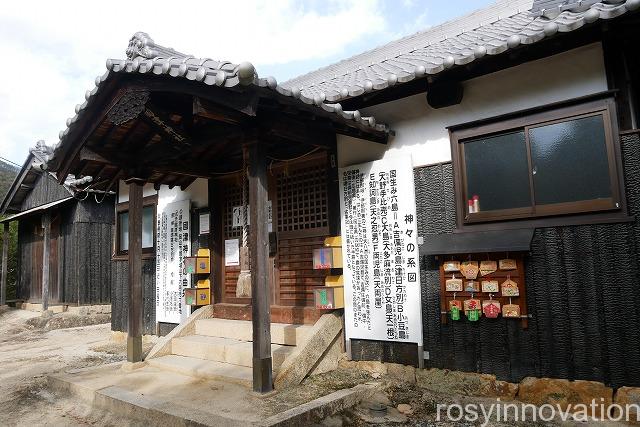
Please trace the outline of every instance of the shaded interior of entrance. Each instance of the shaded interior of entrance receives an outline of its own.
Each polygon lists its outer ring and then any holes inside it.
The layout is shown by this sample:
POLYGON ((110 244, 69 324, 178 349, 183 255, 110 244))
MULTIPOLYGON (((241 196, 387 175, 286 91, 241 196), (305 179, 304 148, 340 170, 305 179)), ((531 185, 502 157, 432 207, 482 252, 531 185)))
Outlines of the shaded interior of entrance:
MULTIPOLYGON (((93 176, 93 188, 97 190, 115 190, 120 181, 134 177, 159 189, 161 185, 186 190, 198 178, 207 179, 209 186, 208 208, 210 212, 211 229, 208 239, 199 238, 199 246, 210 249, 212 297, 215 317, 250 320, 251 316, 250 298, 238 298, 235 290, 240 267, 225 265, 224 241, 241 237, 242 227, 233 227, 232 220, 233 208, 242 205, 243 174, 248 163, 247 146, 259 144, 264 155, 259 161, 267 168, 267 197, 271 201, 273 221, 269 241, 269 291, 272 321, 287 323, 313 323, 323 314, 313 307, 313 286, 323 286, 327 271, 313 270, 312 250, 321 247, 325 237, 340 234, 336 133, 383 143, 388 139, 386 132, 368 128, 360 123, 338 120, 316 106, 301 104, 289 98, 275 99, 270 90, 253 86, 239 92, 216 87, 204 87, 196 82, 155 76, 115 75, 84 115, 87 119, 67 137, 80 139, 81 143, 64 147, 70 152, 60 152, 64 161, 57 166, 58 175, 93 176)), ((146 325, 153 315, 149 299, 153 293, 146 290, 154 272, 153 260, 147 254, 143 259, 144 315, 145 333, 154 333, 146 325)), ((125 309, 127 274, 125 265, 115 271, 114 286, 123 288, 121 297, 114 288, 115 306, 121 300, 125 309)))

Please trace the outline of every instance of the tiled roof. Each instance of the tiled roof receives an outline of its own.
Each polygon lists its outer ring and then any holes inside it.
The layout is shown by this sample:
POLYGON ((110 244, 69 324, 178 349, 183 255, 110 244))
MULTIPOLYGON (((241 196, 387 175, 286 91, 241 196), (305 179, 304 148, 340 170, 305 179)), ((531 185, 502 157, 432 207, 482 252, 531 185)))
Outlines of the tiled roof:
POLYGON ((328 113, 333 120, 340 121, 351 127, 382 132, 390 131, 386 125, 376 123, 374 117, 362 117, 359 111, 343 111, 340 104, 325 103, 323 98, 305 96, 299 90, 286 88, 278 84, 274 77, 259 78, 253 65, 248 62, 237 64, 205 58, 198 58, 158 45, 145 32, 137 32, 130 40, 126 53, 126 59, 107 59, 106 64, 107 71, 101 76, 96 77, 94 88, 86 91, 84 103, 75 106, 75 115, 66 121, 67 128, 59 133, 59 141, 51 159, 56 159, 59 153, 59 147, 63 144, 70 131, 82 117, 84 112, 107 81, 114 75, 120 73, 129 73, 163 75, 201 82, 206 85, 230 88, 240 85, 264 88, 274 91, 274 97, 281 96, 297 99, 301 106, 308 105, 328 113))
MULTIPOLYGON (((17 212, 19 207, 27 196, 32 190, 32 185, 37 181, 38 177, 48 173, 55 180, 56 176, 42 167, 48 160, 53 151, 52 147, 46 145, 43 140, 37 142, 36 146, 29 149, 29 153, 21 169, 15 178, 0 204, 0 213, 17 212)), ((62 185, 69 195, 73 195, 73 189, 69 183, 75 177, 71 176, 62 185)))
POLYGON ((640 8, 640 0, 563 1, 537 0, 538 9, 532 10, 533 0, 499 0, 495 4, 460 18, 401 39, 334 64, 284 82, 283 86, 293 90, 297 89, 307 97, 325 99, 329 102, 337 102, 369 92, 380 90, 428 75, 434 75, 454 66, 467 64, 486 55, 497 55, 521 45, 532 44, 558 33, 570 32, 601 19, 611 19, 640 8))

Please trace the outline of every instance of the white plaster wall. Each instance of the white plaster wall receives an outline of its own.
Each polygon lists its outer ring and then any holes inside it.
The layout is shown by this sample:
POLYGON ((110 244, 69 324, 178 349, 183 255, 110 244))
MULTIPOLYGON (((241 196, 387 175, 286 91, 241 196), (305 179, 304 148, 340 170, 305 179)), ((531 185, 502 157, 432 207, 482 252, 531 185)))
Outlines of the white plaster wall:
POLYGON ((596 43, 550 57, 531 62, 467 81, 464 85, 464 96, 461 104, 436 110, 428 106, 425 93, 365 109, 362 115, 373 115, 377 121, 389 124, 396 134, 386 146, 343 136, 338 136, 338 158, 340 167, 379 159, 386 156, 411 155, 414 167, 422 166, 451 160, 450 140, 446 127, 476 120, 500 115, 515 111, 578 97, 607 90, 607 85, 601 43, 596 43))
MULTIPOLYGON (((128 202, 129 200, 128 185, 124 181, 120 180, 118 187, 118 203, 128 202)), ((152 184, 145 184, 143 188, 143 197, 151 196, 157 194, 157 192, 152 184)))
MULTIPOLYGON (((143 189, 143 196, 158 195, 158 211, 167 204, 174 202, 188 199, 191 200, 191 207, 200 208, 208 206, 208 183, 206 179, 198 178, 190 186, 183 191, 178 186, 171 189, 165 185, 161 186, 157 192, 154 188, 152 184, 146 184, 143 189)), ((129 200, 128 193, 128 187, 123 181, 119 181, 118 202, 121 203, 129 200)))

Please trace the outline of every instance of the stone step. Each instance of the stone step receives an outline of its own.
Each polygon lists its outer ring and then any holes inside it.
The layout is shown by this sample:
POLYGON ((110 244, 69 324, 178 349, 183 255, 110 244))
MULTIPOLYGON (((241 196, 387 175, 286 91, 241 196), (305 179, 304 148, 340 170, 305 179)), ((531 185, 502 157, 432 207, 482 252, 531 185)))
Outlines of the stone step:
MULTIPOLYGON (((250 321, 210 318, 212 319, 201 319, 196 321, 196 334, 224 338, 228 338, 243 341, 252 341, 253 337, 252 326, 252 322, 250 321)), ((301 344, 305 339, 312 326, 308 325, 299 325, 276 323, 271 323, 271 338, 272 344, 288 345, 293 346, 301 344)))
MULTIPOLYGON (((195 358, 232 364, 247 367, 251 367, 253 358, 253 343, 229 338, 225 338, 202 335, 192 335, 172 339, 172 353, 175 355, 186 356, 195 358)), ((274 370, 278 369, 285 359, 293 350, 294 346, 285 346, 277 344, 271 344, 272 356, 272 365, 274 370)))
POLYGON ((168 355, 157 358, 149 359, 147 362, 149 366, 172 372, 197 378, 226 381, 245 386, 252 387, 252 368, 214 361, 206 360, 190 357, 175 355, 168 355))

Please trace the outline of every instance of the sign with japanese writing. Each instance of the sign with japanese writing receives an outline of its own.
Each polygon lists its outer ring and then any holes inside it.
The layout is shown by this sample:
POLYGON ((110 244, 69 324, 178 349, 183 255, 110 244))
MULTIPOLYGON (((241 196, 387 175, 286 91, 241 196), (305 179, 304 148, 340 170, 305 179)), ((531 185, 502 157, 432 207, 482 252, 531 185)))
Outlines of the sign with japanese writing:
MULTIPOLYGON (((244 224, 243 210, 243 206, 233 206, 232 209, 232 227, 242 227, 244 224)), ((269 199, 267 202, 267 218, 268 232, 272 232, 272 203, 269 199)), ((247 221, 247 225, 250 225, 249 205, 244 207, 247 221)))
POLYGON ((156 322, 179 323, 187 318, 190 312, 184 300, 184 292, 190 285, 190 279, 184 268, 184 258, 191 255, 190 222, 190 204, 189 200, 173 202, 163 206, 158 205, 156 235, 156 322))
POLYGON ((341 204, 345 305, 346 338, 422 343, 421 301, 415 194, 412 163, 410 157, 396 157, 368 163, 342 168, 339 176, 341 204))
POLYGON ((240 265, 239 244, 239 239, 229 239, 225 241, 225 266, 236 266, 240 265))

